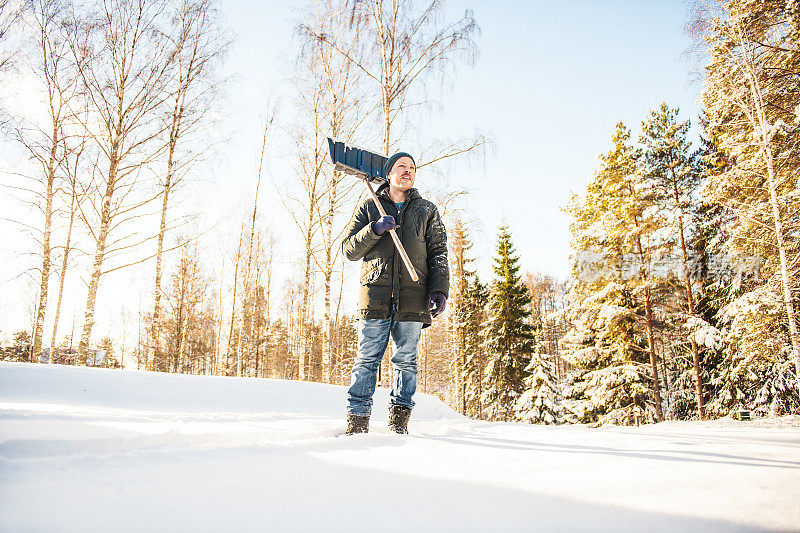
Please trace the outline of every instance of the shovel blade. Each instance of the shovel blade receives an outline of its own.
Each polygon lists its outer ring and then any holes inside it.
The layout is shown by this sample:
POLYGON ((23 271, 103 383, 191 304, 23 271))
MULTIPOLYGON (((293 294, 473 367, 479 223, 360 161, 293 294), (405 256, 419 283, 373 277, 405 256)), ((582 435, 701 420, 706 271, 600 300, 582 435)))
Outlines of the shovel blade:
POLYGON ((369 177, 371 181, 381 181, 386 178, 383 173, 383 167, 387 159, 387 157, 353 145, 349 145, 345 142, 336 140, 329 137, 328 141, 331 160, 334 165, 334 169, 348 174, 357 176, 361 178, 369 177))

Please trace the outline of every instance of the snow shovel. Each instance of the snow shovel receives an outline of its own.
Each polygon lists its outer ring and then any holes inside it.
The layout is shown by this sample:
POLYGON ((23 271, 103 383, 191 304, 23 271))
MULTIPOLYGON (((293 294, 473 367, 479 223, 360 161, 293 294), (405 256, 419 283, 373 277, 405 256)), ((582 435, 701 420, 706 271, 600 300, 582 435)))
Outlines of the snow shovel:
MULTIPOLYGON (((371 197, 381 216, 387 215, 372 186, 372 182, 383 183, 387 178, 383 172, 383 167, 388 157, 358 147, 349 145, 342 141, 338 141, 329 137, 328 141, 331 158, 334 165, 334 169, 364 180, 371 197)), ((392 239, 413 281, 418 282, 419 278, 395 230, 389 230, 392 239)))

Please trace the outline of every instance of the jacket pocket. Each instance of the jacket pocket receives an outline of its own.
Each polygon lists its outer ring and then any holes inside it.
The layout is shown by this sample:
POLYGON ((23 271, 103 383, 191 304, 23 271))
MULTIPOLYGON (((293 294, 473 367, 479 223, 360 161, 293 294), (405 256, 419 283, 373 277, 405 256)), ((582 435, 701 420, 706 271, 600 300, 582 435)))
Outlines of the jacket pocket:
POLYGON ((398 312, 403 313, 417 314, 429 316, 428 305, 428 290, 425 285, 414 285, 402 287, 399 294, 399 299, 398 312))
POLYGON ((391 287, 386 287, 371 285, 369 286, 365 285, 360 287, 358 301, 358 308, 362 313, 362 318, 365 313, 373 315, 371 318, 376 318, 378 314, 382 318, 388 318, 390 311, 391 287))
POLYGON ((379 280, 384 272, 386 266, 385 263, 376 261, 377 262, 369 264, 365 263, 362 269, 360 280, 360 285, 367 285, 372 284, 379 280))

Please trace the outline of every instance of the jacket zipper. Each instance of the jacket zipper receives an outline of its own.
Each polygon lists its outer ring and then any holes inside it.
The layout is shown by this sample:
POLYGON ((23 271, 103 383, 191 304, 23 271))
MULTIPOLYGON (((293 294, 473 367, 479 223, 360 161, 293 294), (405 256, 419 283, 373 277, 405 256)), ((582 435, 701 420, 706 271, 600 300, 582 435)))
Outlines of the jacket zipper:
MULTIPOLYGON (((399 283, 402 273, 397 271, 398 265, 399 253, 396 247, 394 247, 393 257, 392 278, 390 305, 390 319, 393 307, 395 314, 398 312, 399 302, 399 292, 400 288, 399 283), (397 292, 395 298, 395 281, 396 277, 398 283, 397 292)), ((402 213, 402 215, 398 209, 396 203, 390 198, 388 198, 394 209, 397 214, 395 218, 398 225, 401 225, 402 218, 408 210, 409 204, 413 198, 406 198, 402 213)), ((381 197, 385 197, 382 193, 381 197)), ((399 234, 397 238, 401 238, 399 234)))

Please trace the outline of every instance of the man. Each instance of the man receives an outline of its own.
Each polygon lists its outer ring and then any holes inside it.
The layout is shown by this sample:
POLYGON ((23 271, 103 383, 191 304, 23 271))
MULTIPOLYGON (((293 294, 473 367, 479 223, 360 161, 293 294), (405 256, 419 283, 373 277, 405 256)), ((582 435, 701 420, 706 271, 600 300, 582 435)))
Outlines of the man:
POLYGON ((416 354, 422 328, 429 326, 433 318, 444 312, 449 289, 449 270, 447 256, 446 232, 437 209, 433 203, 422 198, 414 186, 416 169, 413 157, 406 152, 399 152, 388 159, 384 167, 387 183, 381 184, 376 193, 387 214, 382 216, 370 198, 359 207, 342 244, 344 254, 351 261, 362 259, 358 308, 359 323, 357 357, 353 367, 347 406, 348 434, 367 433, 377 378, 377 371, 391 335, 396 347, 392 357, 393 375, 389 407, 389 430, 406 435, 416 387, 417 377, 416 354), (412 280, 389 234, 395 228, 419 278, 418 283, 412 280))

